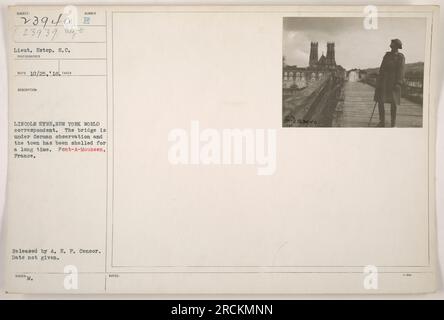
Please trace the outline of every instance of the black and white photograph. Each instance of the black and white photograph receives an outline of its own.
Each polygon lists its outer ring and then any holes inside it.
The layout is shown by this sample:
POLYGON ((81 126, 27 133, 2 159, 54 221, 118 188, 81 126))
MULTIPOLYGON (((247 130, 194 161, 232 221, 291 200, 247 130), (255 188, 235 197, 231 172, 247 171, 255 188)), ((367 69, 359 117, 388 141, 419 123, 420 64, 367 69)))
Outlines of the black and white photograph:
POLYGON ((403 18, 382 17, 369 22, 357 17, 283 17, 282 127, 289 127, 423 127, 423 96, 426 20, 421 18, 403 18))

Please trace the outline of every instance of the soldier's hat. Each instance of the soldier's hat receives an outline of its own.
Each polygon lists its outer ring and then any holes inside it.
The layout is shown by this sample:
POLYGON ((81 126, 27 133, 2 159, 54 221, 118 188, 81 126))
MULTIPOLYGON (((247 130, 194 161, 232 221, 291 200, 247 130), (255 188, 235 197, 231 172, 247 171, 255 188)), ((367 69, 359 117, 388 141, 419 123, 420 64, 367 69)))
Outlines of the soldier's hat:
POLYGON ((397 39, 393 39, 391 40, 393 44, 394 42, 400 50, 401 48, 402 50, 402 44, 401 40, 397 39))

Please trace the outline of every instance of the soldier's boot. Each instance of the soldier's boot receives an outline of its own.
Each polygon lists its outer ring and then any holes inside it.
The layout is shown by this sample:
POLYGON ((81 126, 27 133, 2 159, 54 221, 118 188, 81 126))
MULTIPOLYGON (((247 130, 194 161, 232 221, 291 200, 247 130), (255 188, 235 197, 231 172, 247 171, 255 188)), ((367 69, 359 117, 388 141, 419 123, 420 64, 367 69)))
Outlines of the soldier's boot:
POLYGON ((392 103, 391 106, 391 127, 395 127, 396 125, 396 121, 397 105, 394 103, 392 103))
POLYGON ((385 109, 384 104, 383 102, 379 102, 378 105, 379 116, 379 120, 380 120, 377 126, 378 127, 385 127, 385 109))

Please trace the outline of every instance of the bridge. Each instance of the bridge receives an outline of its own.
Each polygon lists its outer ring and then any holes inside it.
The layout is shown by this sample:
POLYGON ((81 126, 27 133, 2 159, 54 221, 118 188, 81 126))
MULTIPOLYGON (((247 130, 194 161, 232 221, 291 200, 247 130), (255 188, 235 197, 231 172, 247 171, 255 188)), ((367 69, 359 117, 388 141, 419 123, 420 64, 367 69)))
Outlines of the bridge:
MULTIPOLYGON (((337 107, 337 116, 332 125, 342 127, 367 127, 375 104, 373 100, 374 88, 367 84, 360 82, 353 82, 347 81, 344 85, 344 101, 339 103, 337 107)), ((422 127, 422 106, 416 103, 410 101, 401 97, 401 103, 397 109, 396 127, 422 127)), ((390 103, 385 103, 385 113, 386 127, 390 127, 390 103)), ((380 120, 377 105, 370 126, 376 126, 380 120)))
MULTIPOLYGON (((329 77, 322 77, 324 78, 312 82, 306 87, 302 89, 292 91, 284 90, 283 103, 283 127, 368 127, 369 123, 375 103, 373 99, 375 89, 371 85, 361 82, 355 81, 346 81, 329 77)), ((421 105, 401 97, 401 103, 397 110, 396 127, 422 127, 422 117, 423 109, 421 105)), ((386 127, 390 127, 390 103, 385 103, 386 121, 386 127)), ((379 121, 379 115, 377 105, 370 126, 375 128, 379 121)))

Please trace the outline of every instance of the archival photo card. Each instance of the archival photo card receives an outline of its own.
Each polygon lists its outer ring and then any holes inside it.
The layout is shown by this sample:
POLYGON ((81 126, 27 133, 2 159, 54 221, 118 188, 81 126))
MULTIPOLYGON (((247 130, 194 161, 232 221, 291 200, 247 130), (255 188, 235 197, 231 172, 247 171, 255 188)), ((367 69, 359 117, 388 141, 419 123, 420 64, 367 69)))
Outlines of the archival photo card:
POLYGON ((347 6, 19 6, 8 9, 9 137, 5 256, 5 282, 8 293, 253 294, 352 294, 422 293, 435 291, 437 283, 435 225, 435 115, 437 96, 437 23, 439 8, 432 6, 347 6))

